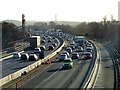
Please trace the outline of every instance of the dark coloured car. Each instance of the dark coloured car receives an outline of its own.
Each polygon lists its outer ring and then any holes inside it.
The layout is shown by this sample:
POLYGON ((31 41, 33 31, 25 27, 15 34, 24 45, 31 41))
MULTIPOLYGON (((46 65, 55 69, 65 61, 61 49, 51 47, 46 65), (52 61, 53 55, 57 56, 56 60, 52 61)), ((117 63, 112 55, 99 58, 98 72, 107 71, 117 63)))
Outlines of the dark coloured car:
POLYGON ((45 46, 41 46, 40 49, 44 51, 45 49, 46 51, 46 47, 45 46))
POLYGON ((84 50, 80 45, 76 50, 76 52, 83 52, 84 50))
POLYGON ((67 51, 70 55, 72 52, 72 48, 68 47, 64 50, 67 51))
POLYGON ((58 45, 55 43, 51 44, 55 47, 58 45))
POLYGON ((18 52, 14 52, 16 53, 13 53, 13 59, 19 59, 21 56, 22 55, 18 52))
POLYGON ((65 51, 61 54, 66 54, 68 58, 70 55, 67 51, 65 51))
POLYGON ((73 53, 72 55, 72 59, 78 59, 79 58, 79 54, 77 53, 73 53))
POLYGON ((72 45, 67 46, 73 49, 72 50, 76 49, 75 48, 75 47, 76 46, 72 45))
POLYGON ((30 54, 29 57, 29 61, 35 61, 39 59, 37 55, 35 54, 30 54))
POLYGON ((92 52, 92 48, 88 47, 86 48, 86 52, 92 52))
POLYGON ((28 60, 29 59, 29 55, 26 53, 22 53, 21 56, 21 60, 28 60))
POLYGON ((67 59, 67 55, 65 54, 60 54, 59 59, 59 61, 63 61, 63 60, 67 59))
POLYGON ((45 40, 41 40, 41 43, 45 43, 46 41, 45 40))
POLYGON ((55 47, 53 45, 49 45, 51 46, 48 46, 49 51, 50 50, 54 50, 55 47))

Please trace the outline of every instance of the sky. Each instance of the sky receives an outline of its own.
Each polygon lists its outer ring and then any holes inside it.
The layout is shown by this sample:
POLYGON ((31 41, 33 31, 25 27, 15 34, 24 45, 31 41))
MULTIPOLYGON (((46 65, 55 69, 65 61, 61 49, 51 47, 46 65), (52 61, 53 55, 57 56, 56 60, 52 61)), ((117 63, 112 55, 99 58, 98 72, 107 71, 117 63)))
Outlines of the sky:
POLYGON ((118 3, 120 0, 0 0, 0 21, 8 19, 19 20, 21 21, 21 15, 24 14, 25 14, 25 17, 26 21, 54 21, 56 16, 57 21, 76 21, 80 22, 89 21, 101 21, 104 16, 107 16, 108 18, 109 19, 112 14, 117 21, 118 19, 118 3))

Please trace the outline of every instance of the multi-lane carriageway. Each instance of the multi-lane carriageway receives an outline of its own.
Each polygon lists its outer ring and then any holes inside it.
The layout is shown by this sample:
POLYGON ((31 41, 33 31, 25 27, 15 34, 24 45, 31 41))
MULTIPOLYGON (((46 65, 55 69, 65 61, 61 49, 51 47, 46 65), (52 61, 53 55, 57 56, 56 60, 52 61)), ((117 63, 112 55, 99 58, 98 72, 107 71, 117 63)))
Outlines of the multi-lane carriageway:
MULTIPOLYGON (((2 70, 2 77, 4 77, 8 75, 21 69, 35 62, 36 61, 29 61, 17 59, 13 59, 13 57, 9 57, 11 58, 8 58, 4 60, 0 61, 1 63, 2 61, 2 66, 1 64, 2 70)), ((49 50, 44 52, 45 56, 46 56, 52 52, 53 52, 53 50, 49 50)), ((59 47, 60 43, 60 41, 57 46, 54 50, 55 50, 59 47)), ((47 43, 44 43, 46 44, 42 44, 45 46, 47 46, 47 43)))
MULTIPOLYGON (((62 64, 60 61, 59 63, 57 58, 59 55, 56 56, 51 59, 52 60, 52 64, 48 65, 42 65, 37 68, 36 68, 30 72, 26 75, 16 79, 16 80, 7 84, 3 86, 3 88, 8 87, 10 88, 11 87, 15 88, 16 86, 16 82, 18 82, 18 88, 38 88, 75 88, 79 89, 84 88, 114 88, 117 83, 116 82, 116 77, 114 72, 115 72, 114 66, 113 62, 114 58, 110 53, 103 45, 96 42, 93 42, 93 43, 96 47, 93 52, 93 56, 92 59, 83 60, 82 57, 82 53, 79 54, 81 54, 81 58, 79 59, 73 60, 74 64, 74 66, 72 69, 68 69, 64 70, 61 68, 62 64), (91 79, 89 78, 91 74, 92 70, 93 68, 94 70, 94 65, 96 61, 96 55, 97 57, 96 50, 98 51, 99 56, 97 68, 97 72, 94 76, 96 78, 91 79), (88 84, 88 80, 90 80, 89 82, 88 84), (90 83, 93 82, 95 83, 90 83), (87 83, 88 85, 85 84, 87 83)), ((62 53, 62 52, 63 51, 59 52, 62 53)), ((92 76, 94 74, 93 72, 92 76)))

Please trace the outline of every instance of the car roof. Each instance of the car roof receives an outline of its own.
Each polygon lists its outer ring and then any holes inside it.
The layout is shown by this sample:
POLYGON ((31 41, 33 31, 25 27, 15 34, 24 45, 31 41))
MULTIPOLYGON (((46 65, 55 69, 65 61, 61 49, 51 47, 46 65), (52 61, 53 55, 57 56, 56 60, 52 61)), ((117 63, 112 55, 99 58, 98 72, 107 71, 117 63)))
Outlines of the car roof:
POLYGON ((28 53, 22 53, 22 55, 28 55, 28 53))
POLYGON ((73 49, 71 47, 67 47, 66 49, 73 49))
POLYGON ((65 54, 59 54, 62 55, 67 55, 65 54))
POLYGON ((69 53, 66 51, 62 52, 65 53, 69 53))
POLYGON ((67 58, 63 61, 68 60, 72 61, 72 59, 71 58, 67 58))
POLYGON ((30 56, 33 56, 37 54, 35 54, 30 54, 30 56))
POLYGON ((15 52, 12 54, 20 54, 20 52, 15 52))

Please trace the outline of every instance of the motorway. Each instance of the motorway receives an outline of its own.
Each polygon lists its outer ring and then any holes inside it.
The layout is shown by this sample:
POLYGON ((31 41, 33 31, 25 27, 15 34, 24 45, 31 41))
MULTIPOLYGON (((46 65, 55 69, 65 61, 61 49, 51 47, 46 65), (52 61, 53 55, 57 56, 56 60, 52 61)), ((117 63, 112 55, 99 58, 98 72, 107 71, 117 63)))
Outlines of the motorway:
MULTIPOLYGON (((57 63, 53 63, 53 65, 52 65, 48 68, 42 72, 38 74, 31 79, 30 79, 26 82, 24 84, 20 85, 20 88, 27 88, 25 87, 34 88, 79 88, 79 87, 82 82, 82 80, 85 75, 85 73, 86 73, 91 60, 74 60, 74 66, 73 68, 68 70, 64 70, 60 67, 63 65, 59 62, 57 63)), ((109 53, 101 44, 97 43, 96 44, 100 52, 100 61, 98 73, 94 84, 93 88, 114 88, 114 69, 113 65, 112 58, 109 53)))
MULTIPOLYGON (((92 59, 83 60, 83 53, 79 53, 80 55, 80 59, 73 59, 74 65, 72 69, 67 69, 63 70, 62 67, 62 62, 59 62, 58 59, 54 58, 52 58, 52 64, 48 65, 43 65, 39 66, 37 71, 36 72, 31 74, 31 77, 27 77, 27 76, 29 73, 25 76, 24 77, 28 79, 19 80, 19 78, 18 77, 18 81, 20 81, 18 88, 76 88, 80 89, 81 88, 80 86, 84 81, 85 83, 84 79, 89 69, 90 64, 95 58, 95 50, 93 50, 93 55, 92 59)), ((93 88, 114 88, 115 75, 114 74, 114 68, 111 55, 109 53, 103 45, 97 42, 94 42, 94 43, 97 47, 99 51, 100 55, 100 60, 98 72, 94 83, 93 88)), ((34 62, 35 61, 29 61, 14 60, 11 58, 12 59, 3 60, 2 62, 4 66, 3 67, 3 76, 8 75, 8 74, 16 71, 34 62)), ((46 55, 50 53, 52 51, 46 51, 45 54, 46 55)), ((15 85, 12 86, 15 88, 15 85)))
MULTIPOLYGON (((59 63, 57 59, 53 60, 54 61, 51 65, 47 67, 42 69, 40 68, 37 74, 32 76, 32 78, 30 78, 27 80, 24 81, 26 82, 19 84, 19 86, 17 87, 22 88, 80 88, 80 84, 83 83, 83 79, 86 74, 86 73, 88 70, 90 63, 93 59, 96 59, 94 58, 85 60, 84 61, 83 56, 82 54, 84 53, 81 53, 81 55, 80 59, 77 59, 73 60, 74 64, 73 68, 71 69, 67 69, 63 70, 62 68, 62 64, 60 61, 59 63)), ((95 53, 94 50, 93 53, 95 53)))
POLYGON ((84 82, 83 79, 86 75, 87 71, 88 72, 90 64, 95 58, 95 52, 93 49, 93 55, 92 59, 88 59, 84 60, 83 57, 84 51, 83 53, 79 53, 80 55, 80 59, 75 59, 73 60, 74 64, 73 68, 72 69, 68 69, 64 70, 62 68, 62 62, 58 62, 58 59, 53 59, 52 61, 54 62, 50 65, 45 65, 43 69, 42 66, 40 66, 38 72, 31 76, 31 78, 21 80, 17 80, 21 82, 20 83, 18 87, 21 88, 80 88, 80 85, 84 82))
POLYGON ((72 69, 64 70, 61 68, 62 64, 60 62, 54 63, 48 68, 41 73, 40 73, 36 76, 30 80, 20 86, 20 88, 28 88, 26 87, 33 88, 68 88, 66 87, 71 88, 79 88, 80 84, 80 81, 81 83, 83 77, 84 77, 86 71, 87 71, 90 61, 91 60, 75 60, 74 63, 74 67, 72 69))
MULTIPOLYGON (((1 61, 0 62, 1 63, 2 63, 0 67, 2 67, 2 77, 6 77, 5 76, 17 71, 35 62, 36 61, 27 61, 29 60, 25 61, 27 60, 13 59, 12 57, 1 61)), ((44 55, 46 56, 51 53, 55 50, 60 46, 60 44, 59 42, 57 46, 54 50, 44 51, 44 55)), ((47 44, 41 44, 44 45, 49 45, 47 44)))

